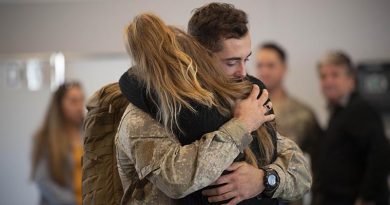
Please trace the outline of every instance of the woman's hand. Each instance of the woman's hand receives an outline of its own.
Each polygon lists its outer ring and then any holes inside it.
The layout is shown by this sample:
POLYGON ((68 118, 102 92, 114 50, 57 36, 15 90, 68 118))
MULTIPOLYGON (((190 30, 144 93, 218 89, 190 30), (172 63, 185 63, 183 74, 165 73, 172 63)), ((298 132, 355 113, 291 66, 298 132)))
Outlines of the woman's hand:
POLYGON ((259 99, 256 99, 260 92, 260 88, 256 85, 253 85, 253 88, 249 96, 245 99, 237 101, 237 103, 234 109, 234 118, 238 119, 242 123, 244 124, 248 132, 250 133, 254 131, 260 127, 264 123, 273 120, 276 116, 273 114, 266 115, 267 113, 272 107, 272 103, 270 102, 264 105, 268 99, 268 94, 267 89, 263 91, 259 99))

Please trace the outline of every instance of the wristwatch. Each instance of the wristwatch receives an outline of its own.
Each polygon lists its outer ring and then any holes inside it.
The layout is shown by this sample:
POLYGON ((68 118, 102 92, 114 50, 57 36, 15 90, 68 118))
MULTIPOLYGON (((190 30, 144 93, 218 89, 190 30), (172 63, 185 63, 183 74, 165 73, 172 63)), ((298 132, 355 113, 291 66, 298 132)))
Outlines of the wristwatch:
POLYGON ((263 178, 264 186, 265 188, 263 192, 266 196, 271 197, 272 197, 274 193, 278 187, 280 182, 280 179, 278 173, 274 170, 270 168, 266 168, 268 169, 263 169, 264 173, 264 180, 263 178))

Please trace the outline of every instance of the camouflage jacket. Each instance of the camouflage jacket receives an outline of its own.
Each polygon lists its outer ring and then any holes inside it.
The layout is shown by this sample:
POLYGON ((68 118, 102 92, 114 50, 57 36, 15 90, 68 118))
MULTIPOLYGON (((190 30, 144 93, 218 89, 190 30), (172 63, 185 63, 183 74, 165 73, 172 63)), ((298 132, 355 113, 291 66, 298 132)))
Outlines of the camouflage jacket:
MULTIPOLYGON (((133 105, 129 104, 122 118, 115 141, 117 150, 117 161, 119 173, 125 193, 122 199, 122 204, 176 204, 175 199, 181 198, 214 182, 233 161, 252 141, 252 136, 246 132, 241 123, 234 119, 227 122, 216 131, 206 134, 199 140, 189 145, 182 146, 173 134, 169 132, 156 120, 133 105)), ((308 191, 311 185, 311 175, 306 161, 302 152, 294 142, 279 135, 277 140, 278 156, 275 163, 268 165, 280 175, 280 184, 273 197, 277 197, 286 200, 293 200, 298 198, 308 191)))
POLYGON ((298 100, 292 97, 286 93, 283 100, 277 101, 273 101, 273 107, 276 117, 276 121, 277 129, 282 135, 287 137, 297 143, 303 151, 307 152, 311 155, 310 149, 313 147, 312 144, 317 141, 321 133, 321 129, 313 111, 306 105, 302 103, 298 100))

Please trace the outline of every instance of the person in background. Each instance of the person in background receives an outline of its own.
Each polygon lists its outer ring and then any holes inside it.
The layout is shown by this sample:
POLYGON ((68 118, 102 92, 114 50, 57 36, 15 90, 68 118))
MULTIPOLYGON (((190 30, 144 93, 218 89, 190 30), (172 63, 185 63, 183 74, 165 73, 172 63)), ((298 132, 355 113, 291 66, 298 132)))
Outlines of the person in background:
POLYGON ((283 85, 287 70, 287 55, 283 48, 276 43, 268 42, 259 46, 256 56, 256 77, 260 79, 266 85, 273 103, 276 116, 277 128, 279 132, 297 143, 303 151, 311 155, 314 152, 312 144, 321 135, 321 129, 312 109, 300 101, 289 94, 283 85))
MULTIPOLYGON (((315 148, 314 143, 317 141, 321 134, 321 129, 312 109, 288 93, 283 84, 288 69, 287 60, 287 55, 284 49, 278 44, 271 42, 266 42, 258 47, 256 55, 256 67, 255 74, 267 87, 269 91, 276 115, 276 120, 277 130, 283 135, 295 141, 304 152, 308 154, 312 160, 311 163, 315 162, 315 148)), ((302 204, 302 199, 289 204, 297 205, 302 204)), ((315 172, 313 169, 313 180, 315 183, 315 172)))
POLYGON ((80 84, 76 82, 72 83, 65 83, 58 88, 53 95, 51 101, 42 125, 34 135, 32 154, 32 178, 36 183, 40 192, 41 198, 40 204, 45 205, 81 205, 81 161, 82 153, 81 128, 84 116, 84 95, 80 84))
POLYGON ((386 183, 386 178, 389 172, 389 144, 385 136, 383 123, 381 117, 359 94, 356 90, 356 76, 354 67, 352 61, 346 53, 339 51, 332 51, 325 54, 318 64, 318 70, 322 92, 328 104, 330 116, 328 126, 324 134, 319 143, 319 160, 318 177, 319 183, 313 188, 314 196, 313 204, 318 205, 388 205, 388 189, 386 183))

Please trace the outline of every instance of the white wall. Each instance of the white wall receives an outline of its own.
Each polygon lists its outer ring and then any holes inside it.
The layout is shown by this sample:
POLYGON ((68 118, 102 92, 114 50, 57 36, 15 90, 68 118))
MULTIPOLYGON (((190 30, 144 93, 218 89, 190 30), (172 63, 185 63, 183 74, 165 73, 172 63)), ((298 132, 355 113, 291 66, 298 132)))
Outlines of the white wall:
POLYGON ((120 58, 108 59, 80 59, 71 61, 67 63, 66 68, 66 78, 82 82, 83 88, 85 92, 87 97, 91 96, 94 92, 104 85, 109 84, 107 83, 117 82, 121 76, 130 66, 130 60, 126 57, 118 57, 120 58))
MULTIPOLYGON (((325 0, 321 1, 305 0, 284 1, 280 0, 239 0, 230 2, 249 13, 253 47, 265 40, 276 40, 289 51, 289 73, 286 83, 289 91, 300 98, 314 108, 323 125, 326 120, 325 104, 319 91, 314 62, 327 50, 340 47, 350 53, 355 60, 390 59, 390 0, 325 0)), ((142 0, 127 1, 123 0, 109 1, 100 0, 92 1, 77 1, 73 0, 68 2, 0 4, 0 54, 62 51, 66 53, 125 53, 122 37, 124 26, 137 14, 144 11, 152 11, 158 14, 168 23, 185 27, 193 9, 202 5, 207 1, 190 0, 186 1, 173 0, 155 1, 142 0)), ((0 145, 0 163, 2 167, 0 175, 0 204, 34 204, 37 199, 37 193, 33 186, 28 184, 29 158, 31 135, 41 121, 46 104, 41 99, 48 99, 50 94, 48 90, 33 92, 1 88, 0 114, 0 137, 2 141, 0 145)), ((67 77, 80 79, 85 85, 88 94, 105 83, 117 79, 122 71, 127 69, 127 59, 80 61, 68 64, 67 77)))
MULTIPOLYGON (((46 109, 46 103, 43 99, 48 99, 51 92, 47 89, 36 92, 32 92, 25 90, 7 90, 2 79, 0 90, 1 94, 0 109, 0 137, 1 141, 0 148, 0 162, 1 166, 0 177, 0 204, 4 205, 23 204, 36 204, 37 198, 37 192, 33 184, 29 179, 30 165, 31 137, 33 133, 37 128, 42 120, 43 114, 46 109)), ((3 77, 4 72, 1 72, 0 77, 3 77)))
MULTIPOLYGON (((326 118, 324 103, 319 92, 315 68, 315 62, 326 50, 337 48, 342 49, 350 53, 355 60, 390 59, 390 0, 346 0, 342 1, 334 0, 319 1, 301 0, 288 1, 278 0, 243 0, 239 1, 227 1, 246 11, 249 15, 254 49, 258 43, 267 40, 276 40, 288 50, 290 70, 286 83, 290 92, 313 106, 323 125, 326 118)), ((168 0, 158 3, 154 1, 127 0, 107 1, 73 1, 56 3, 6 4, 0 5, 0 53, 14 53, 62 51, 67 52, 95 53, 114 52, 125 52, 122 38, 124 26, 139 12, 150 11, 157 13, 168 23, 185 27, 193 9, 203 5, 206 1, 180 1, 168 0)))

